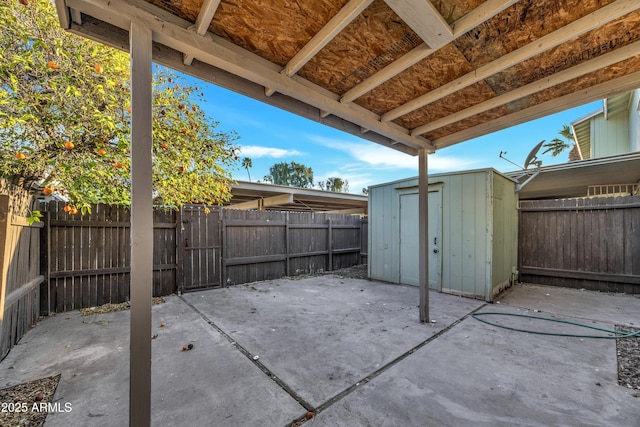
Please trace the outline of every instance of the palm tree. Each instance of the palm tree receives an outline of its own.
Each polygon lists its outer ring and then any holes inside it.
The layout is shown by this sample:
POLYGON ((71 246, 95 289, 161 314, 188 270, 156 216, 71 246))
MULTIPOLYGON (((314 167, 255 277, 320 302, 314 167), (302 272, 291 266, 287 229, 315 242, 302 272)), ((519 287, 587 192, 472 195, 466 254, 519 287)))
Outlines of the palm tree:
POLYGON ((242 161, 242 167, 246 169, 248 174, 249 180, 250 183, 251 181, 251 176, 250 178, 249 168, 253 167, 252 166, 252 159, 248 157, 244 157, 242 161))
POLYGON ((555 157, 562 153, 565 149, 570 149, 574 146, 576 142, 574 137, 569 126, 565 124, 558 134, 564 138, 564 140, 557 138, 552 139, 549 143, 543 144, 546 149, 543 153, 551 152, 552 157, 555 157))

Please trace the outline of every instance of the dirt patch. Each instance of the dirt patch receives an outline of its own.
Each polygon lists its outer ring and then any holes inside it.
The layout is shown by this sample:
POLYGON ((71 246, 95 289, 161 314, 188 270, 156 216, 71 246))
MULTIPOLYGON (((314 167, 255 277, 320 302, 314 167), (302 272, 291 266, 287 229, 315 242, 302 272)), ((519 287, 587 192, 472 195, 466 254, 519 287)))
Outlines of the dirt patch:
POLYGON ((60 374, 53 376, 44 378, 5 388, 0 390, 0 427, 26 426, 35 427, 44 425, 48 411, 52 410, 59 411, 65 410, 65 407, 58 403, 53 402, 54 395, 60 378, 60 374))
POLYGON ((355 266, 329 271, 318 271, 311 273, 306 273, 290 276, 283 277, 290 280, 300 280, 311 277, 315 277, 329 275, 335 275, 343 278, 362 279, 368 279, 368 275, 367 264, 360 264, 355 266))
POLYGON ((358 265, 329 272, 323 274, 333 274, 344 278, 361 279, 368 279, 368 274, 367 263, 358 265))
MULTIPOLYGON (((115 304, 109 303, 99 306, 88 308, 83 308, 79 310, 81 315, 84 316, 114 312, 122 311, 130 309, 130 302, 128 301, 123 303, 115 304)), ((166 301, 161 297, 155 297, 152 301, 153 305, 164 303, 166 301)))
MULTIPOLYGON (((621 386, 636 390, 635 397, 640 397, 640 336, 635 336, 616 340, 618 368, 618 382, 621 386)), ((617 325, 616 330, 621 332, 630 333, 636 333, 640 330, 628 327, 617 325)))

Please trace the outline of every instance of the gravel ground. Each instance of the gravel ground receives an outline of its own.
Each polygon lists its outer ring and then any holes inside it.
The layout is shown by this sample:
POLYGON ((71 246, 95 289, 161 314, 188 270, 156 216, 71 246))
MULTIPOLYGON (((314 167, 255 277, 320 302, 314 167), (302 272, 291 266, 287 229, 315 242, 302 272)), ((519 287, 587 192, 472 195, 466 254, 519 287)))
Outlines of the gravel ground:
POLYGON ((64 407, 59 408, 51 407, 51 405, 57 405, 53 401, 55 391, 61 375, 57 375, 9 387, 0 390, 0 427, 14 427, 19 426, 30 427, 43 426, 49 409, 56 410, 64 410, 64 407))
MULTIPOLYGON (((633 396, 640 397, 640 336, 625 338, 616 340, 617 348, 618 376, 618 385, 639 391, 633 396)), ((630 333, 634 333, 640 331, 640 329, 631 328, 618 325, 615 330, 630 333)))

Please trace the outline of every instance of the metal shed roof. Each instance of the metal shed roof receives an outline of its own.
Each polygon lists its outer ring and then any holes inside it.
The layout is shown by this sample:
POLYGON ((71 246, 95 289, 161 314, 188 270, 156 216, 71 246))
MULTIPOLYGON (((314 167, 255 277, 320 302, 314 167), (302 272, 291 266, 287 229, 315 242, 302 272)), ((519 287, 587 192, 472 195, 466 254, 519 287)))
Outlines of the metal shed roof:
POLYGON ((235 209, 255 209, 321 212, 328 213, 367 214, 368 197, 364 195, 326 191, 314 189, 307 189, 277 185, 239 181, 231 187, 232 199, 225 207, 235 209))
POLYGON ((128 30, 133 20, 153 30, 153 60, 300 115, 414 155, 422 147, 430 151, 637 87, 640 79, 640 3, 636 0, 541 0, 536 2, 511 0, 307 0, 303 1, 267 0, 261 2, 206 0, 55 0, 63 27, 121 49, 128 49, 128 30))
MULTIPOLYGON (((587 186, 593 185, 633 184, 640 182, 640 153, 630 153, 628 154, 577 161, 556 165, 542 167, 539 174, 519 192, 520 200, 581 197, 587 196, 587 186)), ((522 171, 506 173, 507 176, 522 176, 522 171)), ((526 176, 520 179, 525 181, 526 176)))

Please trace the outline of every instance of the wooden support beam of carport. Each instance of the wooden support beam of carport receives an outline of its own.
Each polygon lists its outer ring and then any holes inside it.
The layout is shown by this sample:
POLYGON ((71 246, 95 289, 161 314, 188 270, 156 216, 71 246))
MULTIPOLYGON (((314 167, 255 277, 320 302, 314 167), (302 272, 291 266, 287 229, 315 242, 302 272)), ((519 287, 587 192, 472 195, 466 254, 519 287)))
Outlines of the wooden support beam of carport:
POLYGON ((153 276, 153 209, 152 170, 152 31, 144 25, 132 21, 130 32, 131 104, 131 246, 130 300, 131 304, 130 337, 130 363, 129 426, 150 426, 151 404, 151 307, 153 276))
POLYGON ((293 194, 283 194, 279 195, 263 198, 225 206, 225 208, 244 210, 255 209, 263 210, 266 206, 267 207, 290 204, 294 203, 293 194))
POLYGON ((418 211, 419 220, 418 223, 419 247, 419 320, 423 323, 427 323, 430 321, 429 314, 429 276, 428 231, 428 151, 425 149, 420 149, 418 154, 419 158, 418 195, 419 202, 418 211))

